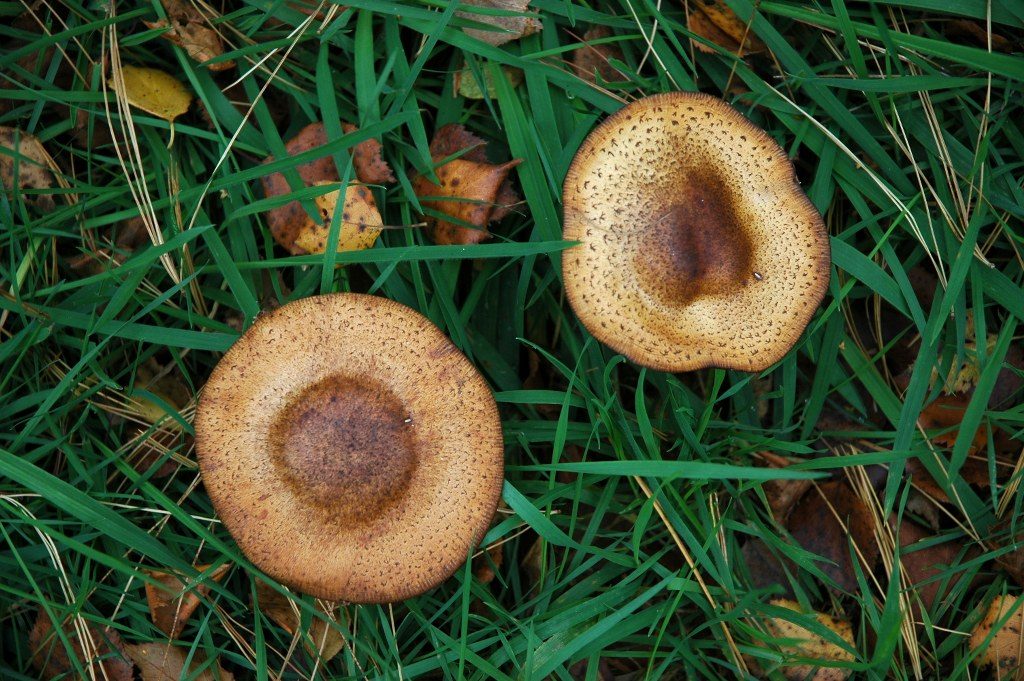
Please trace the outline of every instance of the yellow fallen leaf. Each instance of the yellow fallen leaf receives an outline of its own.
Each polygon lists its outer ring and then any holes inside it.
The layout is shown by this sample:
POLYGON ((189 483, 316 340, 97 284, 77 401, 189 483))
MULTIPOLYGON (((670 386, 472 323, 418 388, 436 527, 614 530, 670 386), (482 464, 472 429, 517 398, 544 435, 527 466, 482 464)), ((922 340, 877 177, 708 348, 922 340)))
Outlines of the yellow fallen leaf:
POLYGON ((188 678, 197 681, 233 681, 234 676, 220 667, 216 662, 197 673, 203 663, 196 655, 189 665, 186 648, 155 642, 125 646, 137 668, 142 681, 177 681, 188 678))
MULTIPOLYGON (((780 670, 784 678, 795 681, 844 681, 852 673, 850 669, 836 666, 827 666, 828 663, 851 662, 855 659, 850 651, 796 623, 781 617, 772 617, 763 623, 770 637, 779 641, 778 650, 788 657, 807 658, 820 661, 824 664, 783 662, 780 670)), ((822 625, 833 632, 851 648, 855 645, 851 623, 823 613, 814 612, 813 616, 822 625)), ((796 602, 784 599, 771 600, 771 605, 802 613, 801 606, 796 602)), ((761 671, 757 660, 747 655, 748 664, 756 671, 761 671)), ((756 645, 768 648, 768 641, 757 641, 756 645)))
MULTIPOLYGON (((346 190, 345 198, 342 208, 341 222, 338 240, 338 252, 370 249, 381 234, 383 223, 372 194, 368 188, 360 185, 349 185, 346 190)), ((331 224, 338 205, 341 191, 335 190, 314 198, 323 220, 319 224, 308 219, 295 238, 294 244, 309 253, 325 253, 331 224)))
MULTIPOLYGON (((122 71, 127 99, 130 104, 148 113, 168 121, 172 121, 188 110, 193 96, 182 83, 165 72, 153 68, 124 65, 122 71)), ((112 78, 108 84, 115 88, 112 78)))
POLYGON ((970 638, 970 647, 973 652, 981 648, 981 653, 972 660, 980 667, 995 666, 999 679, 1010 680, 1018 680, 1024 678, 1024 662, 1021 649, 1022 635, 1024 628, 1024 607, 1017 607, 1018 597, 1008 595, 995 598, 982 621, 977 624, 970 638), (991 634, 992 638, 985 643, 991 634))

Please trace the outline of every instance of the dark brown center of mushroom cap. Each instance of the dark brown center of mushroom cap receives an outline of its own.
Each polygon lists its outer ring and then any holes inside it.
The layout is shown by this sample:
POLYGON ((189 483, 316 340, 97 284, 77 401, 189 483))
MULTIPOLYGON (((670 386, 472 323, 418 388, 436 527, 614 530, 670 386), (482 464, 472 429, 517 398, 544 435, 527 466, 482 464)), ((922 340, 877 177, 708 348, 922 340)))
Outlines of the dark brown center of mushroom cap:
POLYGON ((276 467, 295 495, 341 519, 352 522, 374 518, 397 502, 407 488, 417 463, 414 424, 403 404, 391 391, 378 382, 361 377, 338 375, 324 379, 299 392, 278 416, 271 430, 272 458, 276 467))
POLYGON ((740 216, 734 208, 728 189, 719 178, 690 173, 681 188, 673 191, 668 208, 650 217, 651 223, 642 230, 639 247, 634 258, 640 285, 665 305, 676 307, 685 305, 698 296, 726 295, 755 281, 751 240, 740 216))

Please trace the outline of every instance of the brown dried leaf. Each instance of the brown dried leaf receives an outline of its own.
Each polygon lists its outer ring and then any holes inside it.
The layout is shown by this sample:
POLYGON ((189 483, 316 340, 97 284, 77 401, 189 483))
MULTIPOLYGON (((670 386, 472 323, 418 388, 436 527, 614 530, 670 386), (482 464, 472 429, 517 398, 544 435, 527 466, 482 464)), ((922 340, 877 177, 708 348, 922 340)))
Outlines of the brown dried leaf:
POLYGON ((203 665, 203 661, 194 657, 191 663, 186 667, 188 656, 185 649, 168 643, 164 644, 154 642, 126 646, 129 653, 138 668, 142 681, 179 681, 187 678, 193 681, 233 681, 235 676, 215 664, 198 673, 197 672, 203 665))
MULTIPOLYGON (((964 19, 950 19, 946 24, 946 36, 958 42, 966 42, 987 49, 989 43, 988 32, 981 22, 964 19)), ((991 44, 992 50, 1000 52, 1012 52, 1020 48, 1013 41, 994 31, 991 34, 991 44)), ((1018 33, 1018 44, 1020 37, 1018 33)))
MULTIPOLYGON (((855 658, 852 652, 796 623, 780 617, 773 617, 764 622, 765 628, 770 636, 781 641, 776 648, 785 655, 800 658, 810 658, 826 663, 852 662, 855 658)), ((847 668, 823 666, 808 664, 783 665, 781 671, 784 678, 795 681, 841 681, 849 677, 852 672, 847 668)), ((852 626, 848 621, 814 611, 814 616, 817 621, 832 631, 852 649, 854 645, 852 626)), ((780 599, 771 601, 771 605, 802 613, 802 607, 794 601, 780 599)), ((750 655, 748 661, 753 669, 759 670, 760 664, 750 655)), ((765 641, 757 640, 755 644, 762 647, 768 647, 765 641)))
MULTIPOLYGON (((693 33, 715 44, 740 57, 750 54, 764 52, 767 47, 730 8, 723 0, 683 0, 688 8, 688 29, 693 33)), ((706 53, 714 53, 712 48, 696 40, 690 40, 695 48, 706 53)))
MULTIPOLYGON (((191 105, 192 95, 182 83, 172 76, 157 69, 127 65, 123 65, 121 69, 128 103, 146 112, 170 122, 187 111, 191 105)), ((108 83, 111 88, 117 87, 112 77, 108 83)))
POLYGON ((35 136, 14 128, 0 126, 0 185, 13 201, 15 195, 21 195, 26 203, 35 205, 44 210, 51 211, 55 208, 54 198, 50 194, 24 195, 22 190, 45 190, 53 188, 54 178, 50 168, 52 160, 41 143, 35 136))
POLYGON ((143 22, 151 29, 164 28, 168 30, 161 36, 173 44, 182 48, 193 59, 202 64, 207 65, 210 71, 222 71, 235 67, 234 61, 225 61, 208 64, 205 63, 223 54, 224 44, 219 34, 208 23, 204 16, 191 4, 184 0, 161 0, 168 18, 154 22, 143 22))
POLYGON ((501 568, 503 561, 503 552, 501 544, 495 544, 473 559, 472 569, 474 577, 482 584, 486 585, 493 581, 496 576, 496 570, 501 568))
MULTIPOLYGON (((299 611, 293 605, 291 601, 263 581, 256 580, 256 595, 261 612, 267 616, 291 635, 296 636, 301 620, 299 611)), ((324 663, 336 656, 344 646, 344 639, 337 629, 318 617, 311 617, 308 630, 302 633, 302 642, 307 652, 318 657, 324 663)), ((334 607, 324 608, 320 600, 316 602, 317 609, 331 617, 334 613, 334 607)))
MULTIPOLYGON (((758 589, 781 587, 783 594, 788 597, 795 597, 783 564, 771 551, 763 541, 757 538, 751 538, 743 546, 741 550, 741 557, 743 564, 749 572, 752 587, 758 589)), ((794 566, 789 564, 790 571, 794 570, 794 566)))
MULTIPOLYGON (((765 481, 763 487, 773 518, 779 523, 784 524, 794 505, 809 491, 813 481, 806 479, 778 479, 765 481)), ((794 462, 770 452, 766 451, 760 453, 760 461, 764 461, 769 467, 779 469, 786 468, 794 462)))
POLYGON ((818 490, 809 490, 792 509, 787 524, 789 530, 795 540, 805 549, 827 560, 818 563, 818 567, 842 590, 852 592, 859 589, 848 540, 852 540, 864 556, 868 569, 873 567, 879 556, 879 549, 874 537, 874 523, 872 514, 857 494, 844 483, 835 481, 818 484, 818 490))
POLYGON ((987 541, 988 546, 995 550, 1003 549, 1010 543, 1014 549, 1008 553, 1004 553, 996 557, 996 563, 1000 569, 1004 570, 1018 585, 1024 585, 1024 530, 1018 529, 1013 531, 1014 517, 1007 517, 992 527, 992 534, 1001 535, 998 541, 987 541))
MULTIPOLYGON (((191 616, 204 598, 209 594, 211 582, 220 582, 229 569, 231 564, 226 563, 219 566, 203 579, 202 583, 194 586, 192 580, 185 582, 179 576, 161 571, 151 570, 146 572, 161 586, 146 582, 145 589, 152 622, 171 639, 177 638, 185 628, 191 616)), ((208 565, 196 565, 195 569, 204 574, 212 566, 208 565)))
MULTIPOLYGON (((144 390, 158 397, 179 411, 192 400, 192 393, 176 366, 161 366, 153 357, 141 365, 137 368, 134 386, 135 391, 144 390)), ((156 402, 142 395, 132 395, 134 414, 149 423, 163 422, 165 426, 175 429, 180 428, 180 423, 169 414, 156 402)))
MULTIPOLYGON (((958 559, 962 546, 957 542, 946 542, 936 545, 914 546, 933 535, 913 521, 904 518, 901 523, 899 532, 900 558, 911 602, 912 614, 916 621, 921 621, 921 608, 929 612, 937 599, 946 594, 949 590, 942 591, 942 580, 937 577, 958 559)), ((895 524, 891 518, 889 524, 895 524)))
MULTIPOLYGON (((382 147, 380 142, 374 138, 370 138, 356 145, 352 150, 353 165, 356 175, 360 182, 368 184, 384 184, 393 183, 397 181, 390 166, 382 157, 382 147)), ((356 126, 350 123, 343 123, 342 127, 344 134, 350 134, 359 130, 356 126)))
POLYGON ((590 43, 614 35, 608 27, 601 25, 594 25, 586 31, 583 37, 583 41, 588 44, 575 50, 572 57, 572 63, 577 75, 588 82, 596 83, 598 77, 605 82, 624 80, 624 75, 610 63, 610 59, 623 60, 622 50, 617 43, 609 43, 589 44, 590 43))
POLYGON ((498 217, 503 217, 508 211, 500 209, 509 203, 498 205, 499 198, 507 203, 512 195, 510 188, 505 187, 510 170, 520 164, 521 158, 497 166, 486 161, 481 140, 460 125, 450 124, 439 129, 430 147, 434 164, 464 149, 473 148, 469 152, 434 169, 441 184, 434 184, 426 176, 418 175, 413 179, 413 189, 424 207, 452 217, 451 221, 436 218, 429 215, 425 217, 429 235, 437 244, 472 244, 479 243, 489 237, 487 225, 498 217))
POLYGON ((1024 647, 1024 607, 1019 607, 1019 596, 997 596, 990 605, 986 614, 973 631, 970 640, 970 647, 973 652, 985 646, 981 653, 972 660, 980 667, 995 666, 998 679, 1020 681, 1024 680, 1024 662, 1021 658, 1024 647), (994 630, 994 636, 986 646, 985 641, 994 630), (1005 619, 1003 625, 998 624, 1005 619))
POLYGON ((71 655, 54 630, 53 622, 41 607, 34 625, 29 634, 29 645, 32 652, 31 663, 43 678, 75 678, 79 667, 88 674, 91 667, 95 677, 112 681, 133 681, 133 666, 119 635, 113 629, 107 628, 102 629, 90 623, 85 624, 89 642, 84 646, 74 622, 69 618, 62 623, 61 627, 71 646, 71 655), (72 655, 78 664, 71 660, 72 655))
POLYGON ((459 10, 456 15, 474 22, 491 25, 495 29, 489 30, 464 27, 465 34, 495 46, 500 45, 540 31, 543 26, 534 13, 528 13, 529 0, 464 0, 463 5, 527 14, 529 16, 498 16, 459 10))

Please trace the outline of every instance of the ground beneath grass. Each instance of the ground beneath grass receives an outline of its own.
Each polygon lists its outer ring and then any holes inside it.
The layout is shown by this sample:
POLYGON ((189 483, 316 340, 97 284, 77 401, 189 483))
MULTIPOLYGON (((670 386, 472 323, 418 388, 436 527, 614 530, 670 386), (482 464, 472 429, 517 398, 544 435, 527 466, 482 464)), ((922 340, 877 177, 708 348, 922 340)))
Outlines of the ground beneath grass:
POLYGON ((689 0, 431 2, 411 0, 84 3, 0 2, 0 434, 0 677, 28 678, 282 678, 713 679, 717 678, 912 679, 1018 678, 1024 557, 1018 549, 1023 412, 1024 247, 1024 5, 1017 0, 709 1, 689 0), (498 513, 477 554, 438 588, 391 607, 325 603, 284 589, 247 561, 220 522, 200 479, 191 425, 201 391, 215 363, 260 313, 289 301, 332 291, 370 292, 404 303, 430 318, 480 368, 500 406, 506 449, 506 480, 498 513), (696 89, 725 99, 780 143, 831 237, 831 277, 826 297, 797 345, 775 366, 756 374, 714 369, 675 374, 643 369, 594 340, 569 307, 562 283, 562 183, 577 148, 600 120, 643 95, 696 89), (487 144, 479 163, 505 167, 512 193, 476 194, 487 214, 454 223, 452 241, 474 241, 491 217, 489 241, 439 246, 435 219, 449 211, 417 198, 417 178, 441 161, 431 143, 446 124, 460 124, 487 144), (362 179, 386 228, 371 249, 334 251, 351 237, 337 216, 295 247, 274 240, 274 215, 295 198, 315 216, 329 192, 362 179), (373 138, 394 176, 370 176, 350 151, 373 138), (322 141, 289 154, 285 145, 310 123, 322 123, 322 141), (188 591, 194 611, 150 607, 188 591), (300 175, 300 166, 318 158, 327 186, 300 175))

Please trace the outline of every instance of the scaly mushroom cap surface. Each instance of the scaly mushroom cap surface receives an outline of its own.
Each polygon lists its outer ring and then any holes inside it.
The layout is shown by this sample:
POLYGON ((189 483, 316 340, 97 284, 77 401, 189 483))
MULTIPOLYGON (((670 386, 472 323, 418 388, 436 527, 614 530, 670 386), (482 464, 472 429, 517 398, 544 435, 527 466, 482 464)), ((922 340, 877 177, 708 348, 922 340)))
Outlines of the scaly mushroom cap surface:
POLYGON ((203 480, 219 516, 250 560, 279 582, 321 598, 364 603, 392 602, 417 595, 439 584, 463 564, 488 527, 499 500, 503 479, 503 440, 498 412, 491 390, 473 365, 436 326, 416 311, 388 299, 360 294, 333 294, 297 300, 259 318, 217 364, 203 392, 196 417, 196 443, 203 480))
POLYGON ((791 162, 773 139, 722 100, 699 93, 667 93, 638 100, 608 118, 587 137, 574 158, 564 184, 564 239, 582 242, 563 253, 563 268, 566 293, 577 315, 595 337, 640 365, 662 370, 683 371, 715 366, 757 372, 777 362, 795 344, 823 297, 828 285, 830 252, 822 218, 798 185, 791 162))

